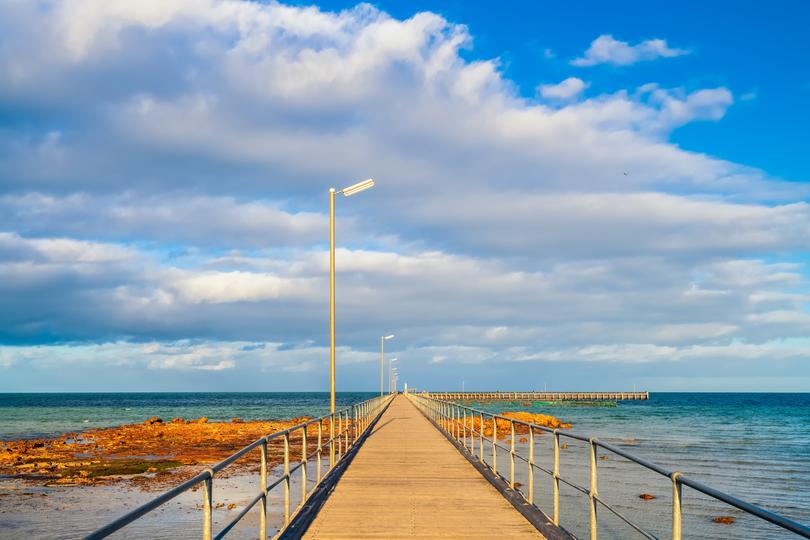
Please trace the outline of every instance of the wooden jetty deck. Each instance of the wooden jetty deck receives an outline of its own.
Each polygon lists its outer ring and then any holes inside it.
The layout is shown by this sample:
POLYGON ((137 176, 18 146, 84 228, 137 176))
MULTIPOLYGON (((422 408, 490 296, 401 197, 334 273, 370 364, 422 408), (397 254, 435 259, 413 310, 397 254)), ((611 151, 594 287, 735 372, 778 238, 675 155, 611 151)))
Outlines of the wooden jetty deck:
POLYGON ((355 457, 305 533, 304 538, 317 539, 410 538, 454 538, 475 539, 544 538, 533 525, 504 498, 415 407, 405 396, 400 395, 395 398, 355 457))

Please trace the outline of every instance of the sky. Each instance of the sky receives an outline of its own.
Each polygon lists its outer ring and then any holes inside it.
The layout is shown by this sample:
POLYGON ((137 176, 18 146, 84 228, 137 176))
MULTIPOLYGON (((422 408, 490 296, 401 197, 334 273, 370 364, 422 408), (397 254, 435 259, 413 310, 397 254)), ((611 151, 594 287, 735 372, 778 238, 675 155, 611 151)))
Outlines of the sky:
POLYGON ((379 336, 394 333, 385 352, 396 359, 402 385, 439 390, 499 390, 810 391, 810 323, 808 277, 810 238, 809 36, 805 28, 810 8, 805 2, 621 3, 505 2, 498 4, 426 1, 322 4, 200 0, 0 0, 0 391, 324 391, 328 389, 328 190, 373 177, 375 188, 337 202, 337 387, 346 391, 379 389, 379 336))

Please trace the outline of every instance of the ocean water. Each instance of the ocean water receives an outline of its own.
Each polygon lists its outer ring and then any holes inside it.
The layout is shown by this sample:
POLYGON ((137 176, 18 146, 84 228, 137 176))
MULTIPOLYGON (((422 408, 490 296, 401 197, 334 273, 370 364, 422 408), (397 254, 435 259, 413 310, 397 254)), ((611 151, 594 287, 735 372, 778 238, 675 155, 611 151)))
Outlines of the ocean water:
MULTIPOLYGON (((476 408, 492 411, 526 410, 553 415, 574 425, 570 432, 596 437, 670 469, 680 471, 710 486, 805 524, 810 524, 810 394, 700 393, 650 393, 650 401, 622 402, 615 407, 550 406, 541 404, 499 403, 475 403, 476 408)), ((669 479, 601 449, 608 459, 598 461, 600 497, 663 539, 670 536, 672 489, 669 479), (657 499, 645 502, 637 497, 642 493, 653 494, 657 499)), ((684 538, 795 538, 795 536, 684 486, 683 490, 684 538), (733 525, 714 524, 712 519, 719 516, 731 516, 737 520, 733 525)), ((562 524, 583 538, 588 536, 588 501, 585 495, 563 486, 561 507, 562 524)), ((589 463, 587 444, 561 438, 570 446, 561 453, 561 475, 586 489, 589 484, 589 463)), ((606 510, 599 509, 600 538, 633 538, 640 537, 606 510)), ((541 509, 550 514, 552 486, 548 476, 539 471, 535 477, 535 495, 541 509)), ((552 462, 552 436, 537 436, 536 448, 540 464, 550 470, 552 462)), ((504 452, 498 456, 501 467, 508 467, 508 454, 504 452)), ((527 472, 519 465, 518 476, 526 484, 527 472)))
MULTIPOLYGON (((479 403, 474 406, 495 412, 529 410, 553 415, 574 425, 572 432, 597 437, 671 469, 679 470, 706 484, 806 524, 810 523, 810 394, 751 394, 651 393, 649 401, 623 402, 613 407, 552 406, 536 403, 479 403)), ((152 416, 195 418, 205 416, 213 420, 287 418, 328 412, 328 393, 128 393, 124 394, 0 394, 0 439, 53 435, 94 427, 140 422, 152 416)), ((670 536, 671 512, 671 484, 668 479, 609 453, 607 460, 598 460, 600 496, 621 512, 662 539, 670 536), (642 502, 638 494, 651 493, 656 499, 642 502)), ((683 491, 684 538, 763 539, 796 537, 685 487, 683 491), (717 516, 734 516, 736 523, 722 526, 711 521, 717 516)), ((585 495, 565 486, 561 488, 561 524, 580 537, 588 537, 588 501, 585 495)), ((569 446, 561 452, 561 475, 586 489, 589 481, 587 445, 567 440, 569 446)), ((600 538, 641 538, 606 510, 599 509, 600 538)), ((552 482, 543 472, 535 473, 535 502, 550 515, 552 482)), ((551 436, 537 436, 536 459, 541 466, 551 469, 551 436)), ((343 406, 372 397, 374 393, 338 393, 338 405, 343 406)), ((509 453, 498 452, 498 471, 508 475, 509 453)), ((527 489, 527 469, 518 461, 515 478, 527 489)), ((524 454, 527 445, 518 445, 524 454)))
MULTIPOLYGON (((106 427, 140 422, 156 415, 166 420, 177 417, 192 419, 207 417, 213 421, 226 421, 236 417, 246 420, 255 419, 286 419, 303 416, 320 416, 329 412, 329 392, 242 393, 223 393, 0 393, 0 440, 43 437, 96 427, 106 427)), ((378 393, 345 393, 335 395, 338 409, 371 398, 378 393)))

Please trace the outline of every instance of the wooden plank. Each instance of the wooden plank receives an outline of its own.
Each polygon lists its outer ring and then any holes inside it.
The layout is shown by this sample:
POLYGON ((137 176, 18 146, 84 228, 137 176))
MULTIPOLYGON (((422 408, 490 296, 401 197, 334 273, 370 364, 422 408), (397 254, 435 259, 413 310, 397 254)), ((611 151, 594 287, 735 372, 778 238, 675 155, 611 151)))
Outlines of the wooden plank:
POLYGON ((512 538, 543 538, 537 530, 485 479, 465 460, 443 435, 438 432, 404 396, 397 396, 368 438, 305 534, 304 538, 319 539, 407 538, 462 538, 469 539, 512 538))

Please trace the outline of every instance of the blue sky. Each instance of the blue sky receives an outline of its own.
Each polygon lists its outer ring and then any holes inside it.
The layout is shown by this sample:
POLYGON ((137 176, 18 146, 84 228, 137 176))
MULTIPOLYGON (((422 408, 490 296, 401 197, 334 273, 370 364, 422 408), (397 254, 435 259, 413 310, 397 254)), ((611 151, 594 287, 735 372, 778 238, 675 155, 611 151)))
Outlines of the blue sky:
MULTIPOLYGON (((791 181, 809 181, 810 166, 804 157, 810 153, 810 139, 805 134, 810 115, 810 75, 805 52, 810 49, 810 37, 806 31, 810 8, 805 2, 783 1, 770 5, 726 0, 708 3, 692 1, 665 4, 626 0, 619 6, 596 1, 568 2, 506 1, 496 9, 484 2, 414 2, 386 1, 373 4, 399 18, 407 18, 417 11, 431 11, 468 26, 475 44, 462 55, 467 58, 500 58, 504 75, 517 84, 522 95, 533 98, 537 84, 586 73, 590 84, 589 95, 642 85, 653 80, 665 86, 682 86, 690 89, 722 85, 733 89, 739 103, 719 123, 693 123, 674 132, 670 140, 686 148, 767 170, 771 175, 791 181), (670 43, 693 52, 672 62, 651 62, 642 68, 605 66, 587 72, 570 68, 569 61, 582 53, 595 36, 607 33, 634 44, 649 38, 665 38, 670 43), (546 50, 555 53, 553 58, 546 57, 546 50)), ((334 10, 354 6, 349 2, 328 2, 320 5, 334 10)))
POLYGON ((0 2, 0 212, 0 391, 197 390, 322 390, 327 388, 326 189, 374 176, 375 189, 338 202, 338 387, 347 390, 376 389, 379 334, 397 333, 386 349, 399 359, 401 378, 418 387, 492 389, 626 390, 810 390, 808 278, 810 120, 806 22, 809 8, 798 1, 767 6, 724 2, 673 5, 521 2, 499 4, 416 2, 289 4, 202 0, 0 2))

